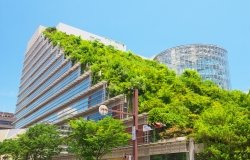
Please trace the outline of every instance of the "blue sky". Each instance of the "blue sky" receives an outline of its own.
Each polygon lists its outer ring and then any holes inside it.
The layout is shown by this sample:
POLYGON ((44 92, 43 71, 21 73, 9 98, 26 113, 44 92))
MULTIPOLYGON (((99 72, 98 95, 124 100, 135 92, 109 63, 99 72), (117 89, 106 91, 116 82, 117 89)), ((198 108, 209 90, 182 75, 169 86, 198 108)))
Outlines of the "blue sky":
POLYGON ((151 57, 165 49, 183 44, 202 43, 216 44, 228 50, 229 54, 230 75, 232 88, 246 91, 250 90, 250 0, 244 0, 231 1, 225 0, 164 0, 126 0, 122 1, 116 0, 108 0, 104 1, 92 0, 24 0, 20 1, 16 0, 0 0, 0 51, 1 55, 0 72, 0 111, 14 112, 24 56, 27 43, 34 32, 39 25, 54 26, 61 22, 80 28, 84 30, 116 40, 125 43, 130 50, 145 57, 151 57))

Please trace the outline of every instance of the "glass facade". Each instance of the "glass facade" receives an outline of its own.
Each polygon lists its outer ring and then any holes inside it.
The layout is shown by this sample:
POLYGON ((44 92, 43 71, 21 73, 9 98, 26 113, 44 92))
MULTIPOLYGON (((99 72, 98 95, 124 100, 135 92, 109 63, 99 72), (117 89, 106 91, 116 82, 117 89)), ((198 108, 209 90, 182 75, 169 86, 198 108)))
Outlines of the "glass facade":
MULTIPOLYGON (((18 98, 17 102, 15 115, 17 119, 14 123, 16 128, 24 128, 39 122, 43 122, 56 123, 85 111, 102 103, 107 100, 106 91, 106 83, 101 83, 96 86, 92 86, 91 77, 91 72, 82 73, 81 70, 80 64, 73 64, 69 59, 65 58, 62 50, 56 46, 54 47, 41 33, 30 47, 26 53, 19 90, 18 98)), ((98 119, 98 113, 96 112, 85 116, 84 119, 98 119)))
POLYGON ((181 74, 185 69, 193 69, 199 72, 203 79, 211 80, 217 84, 218 85, 225 89, 230 89, 230 82, 228 65, 227 52, 226 50, 215 45, 191 44, 193 45, 185 45, 172 48, 168 49, 157 55, 154 59, 166 65, 177 72, 177 74, 181 74))

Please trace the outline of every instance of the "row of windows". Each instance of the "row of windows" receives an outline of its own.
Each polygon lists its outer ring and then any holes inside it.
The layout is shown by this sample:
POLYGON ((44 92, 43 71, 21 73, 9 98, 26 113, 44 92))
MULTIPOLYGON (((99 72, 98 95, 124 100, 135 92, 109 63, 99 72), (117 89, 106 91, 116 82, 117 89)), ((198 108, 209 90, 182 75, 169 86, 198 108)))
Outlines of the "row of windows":
MULTIPOLYGON (((61 67, 66 70, 67 70, 71 67, 71 63, 67 63, 67 65, 64 64, 63 67, 61 66, 64 59, 62 55, 60 58, 59 58, 55 61, 53 61, 52 65, 49 65, 48 69, 45 70, 38 75, 37 75, 35 79, 34 77, 31 81, 30 79, 31 82, 28 88, 22 93, 18 99, 19 104, 21 102, 36 90, 38 90, 36 89, 45 83, 48 78, 51 79, 51 76, 54 77, 55 73, 59 72, 61 69, 58 71, 57 72, 58 67, 61 67), (50 78, 49 75, 51 75, 50 78)), ((17 105, 20 106, 20 104, 17 105)))
POLYGON ((225 63, 220 63, 216 61, 211 60, 206 62, 204 61, 195 61, 187 60, 179 61, 175 61, 169 60, 171 61, 163 61, 163 63, 169 65, 182 66, 184 67, 188 65, 196 66, 200 67, 200 68, 205 66, 209 66, 213 67, 214 66, 226 68, 227 64, 225 63))
POLYGON ((44 41, 37 49, 32 52, 34 52, 33 55, 34 55, 27 63, 26 61, 24 66, 25 70, 22 75, 21 80, 25 77, 26 73, 30 70, 35 63, 38 58, 39 56, 40 58, 40 54, 44 53, 45 49, 47 49, 48 45, 48 42, 46 41, 44 41))
MULTIPOLYGON (((90 96, 89 101, 89 107, 92 107, 98 104, 101 104, 103 100, 104 101, 106 98, 105 91, 104 89, 101 93, 100 91, 95 94, 97 95, 94 95, 90 96), (98 96, 101 95, 103 96, 98 96)), ((86 117, 87 120, 92 120, 97 121, 105 117, 106 116, 102 115, 98 112, 95 113, 87 116, 86 117)), ((107 115, 111 115, 110 113, 107 115)))
POLYGON ((157 57, 157 60, 162 61, 169 62, 167 63, 181 62, 187 60, 195 62, 198 61, 203 62, 216 61, 218 63, 225 63, 225 57, 218 57, 207 55, 180 55, 172 54, 170 55, 169 55, 157 57))
POLYGON ((66 119, 84 111, 91 107, 102 103, 105 99, 105 93, 103 89, 101 89, 92 94, 91 96, 82 98, 80 101, 74 103, 68 107, 59 112, 55 113, 40 121, 40 122, 44 122, 55 123, 64 119, 66 119), (93 98, 90 98, 91 97, 93 98), (91 104, 93 105, 90 105, 91 104))
POLYGON ((218 53, 223 53, 227 52, 223 49, 215 46, 210 46, 204 45, 206 46, 202 45, 195 45, 193 46, 187 46, 179 47, 167 50, 166 52, 168 52, 172 50, 174 50, 178 52, 185 51, 191 51, 195 50, 207 52, 205 51, 212 51, 218 53))
POLYGON ((106 95, 105 94, 105 90, 100 90, 96 92, 90 96, 89 97, 89 107, 96 106, 94 105, 98 104, 104 100, 106 95))
POLYGON ((166 52, 164 52, 158 56, 157 55, 156 59, 160 59, 161 60, 163 58, 168 57, 172 58, 176 57, 180 57, 189 58, 193 56, 196 57, 207 57, 214 58, 225 59, 227 55, 226 54, 226 53, 215 52, 211 51, 202 50, 198 50, 192 51, 194 50, 177 51, 171 51, 173 50, 166 52))
MULTIPOLYGON (((89 107, 92 107, 98 104, 100 104, 106 99, 105 90, 101 91, 103 92, 99 91, 93 95, 89 98, 89 107)), ((92 120, 96 121, 101 119, 105 117, 106 116, 102 115, 98 112, 97 112, 93 114, 91 114, 85 117, 88 120, 92 120)), ((110 115, 110 114, 111 113, 107 114, 110 115)))
POLYGON ((184 66, 180 65, 182 66, 177 66, 173 67, 173 69, 177 69, 180 74, 187 69, 193 69, 198 71, 201 75, 208 74, 215 74, 219 76, 219 75, 223 77, 227 77, 227 71, 226 71, 223 69, 215 69, 210 66, 205 66, 201 67, 193 66, 186 65, 184 66))
POLYGON ((184 68, 182 69, 188 68, 203 69, 208 69, 216 71, 219 70, 225 70, 226 68, 220 65, 212 64, 198 64, 187 62, 186 63, 182 63, 178 65, 175 66, 178 66, 180 68, 184 68))
POLYGON ((163 62, 173 69, 178 68, 180 70, 185 70, 186 68, 190 68, 199 70, 210 69, 212 73, 213 72, 217 72, 221 70, 224 70, 226 73, 227 65, 228 64, 218 62, 218 61, 211 59, 199 59, 194 61, 187 59, 185 59, 178 61, 170 59, 164 59, 163 62))
MULTIPOLYGON (((47 65, 48 69, 41 71, 43 72, 37 73, 37 76, 31 80, 30 80, 28 89, 27 89, 19 96, 18 101, 19 102, 21 102, 26 96, 27 95, 35 89, 37 88, 37 86, 41 85, 40 81, 41 82, 43 83, 46 78, 48 78, 48 74, 49 75, 55 71, 62 63, 64 59, 64 58, 62 55, 61 57, 54 61, 49 65, 48 66, 47 65)), ((19 104, 18 105, 19 107, 19 104)))
POLYGON ((63 111, 60 111, 49 116, 40 121, 40 122, 44 122, 55 123, 56 121, 60 121, 61 120, 69 117, 69 116, 77 114, 79 111, 83 111, 87 109, 87 107, 86 103, 88 102, 88 98, 84 98, 79 101, 62 110, 63 111))
POLYGON ((201 76, 206 79, 211 79, 218 82, 225 83, 227 82, 227 79, 224 77, 217 75, 213 75, 215 74, 209 75, 206 74, 201 76))
MULTIPOLYGON (((28 98, 24 100, 26 101, 26 103, 24 102, 25 103, 21 106, 26 106, 33 98, 39 95, 40 97, 41 92, 44 90, 51 84, 56 80, 62 75, 66 72, 68 71, 71 66, 71 64, 69 63, 66 65, 57 72, 47 80, 41 85, 37 87, 39 88, 37 88, 28 94, 28 98)), ((72 81, 74 80, 73 78, 72 81)), ((77 70, 76 72, 78 72, 77 70)))
POLYGON ((199 72, 203 79, 208 79, 213 81, 217 84, 224 88, 228 88, 229 82, 230 84, 228 77, 228 70, 227 72, 226 68, 222 68, 218 66, 212 65, 209 66, 209 65, 199 67, 196 65, 186 65, 188 64, 176 66, 169 65, 169 67, 177 71, 178 74, 184 73, 182 72, 187 69, 187 68, 197 70, 199 72))
MULTIPOLYGON (((40 98, 39 98, 33 102, 34 103, 29 104, 28 108, 27 108, 23 110, 17 114, 16 115, 17 118, 19 118, 25 114, 27 115, 30 110, 31 110, 47 99, 52 96, 58 92, 66 86, 75 80, 80 74, 80 69, 78 69, 70 74, 60 82, 47 91, 45 94, 41 95, 41 92, 46 88, 43 88, 43 87, 36 91, 39 91, 37 92, 40 98)), ((46 84, 48 82, 47 80, 46 84)), ((48 84, 50 84, 49 82, 48 84)))
MULTIPOLYGON (((33 90, 30 92, 33 98, 34 97, 38 95, 51 84, 59 78, 70 69, 72 65, 71 62, 69 62, 61 68, 56 72, 48 79, 47 78, 44 82, 44 79, 41 86, 41 83, 37 86, 35 86, 35 90, 33 90)), ((40 82, 42 81, 40 78, 38 82, 40 82)))
POLYGON ((25 87, 21 87, 25 84, 27 80, 32 78, 32 74, 33 76, 36 72, 40 72, 38 71, 42 69, 41 68, 53 60, 56 56, 56 52, 59 52, 56 50, 52 53, 51 54, 52 50, 51 47, 47 47, 46 51, 40 55, 43 56, 38 58, 36 62, 35 62, 33 66, 31 66, 31 69, 26 72, 26 74, 22 80, 21 86, 20 89, 25 87))
POLYGON ((207 74, 214 74, 219 75, 224 77, 228 76, 227 75, 225 70, 221 70, 219 69, 215 70, 210 68, 201 68, 203 69, 199 68, 193 68, 196 70, 202 75, 207 74))
POLYGON ((57 57, 58 56, 56 52, 53 52, 51 55, 51 51, 50 48, 47 52, 47 56, 45 55, 44 54, 45 58, 41 59, 41 61, 37 62, 37 64, 30 70, 28 75, 26 75, 25 79, 22 80, 23 83, 22 84, 19 90, 20 90, 20 94, 30 85, 30 81, 27 80, 32 80, 44 70, 51 62, 55 61, 55 60, 57 57))
POLYGON ((43 37, 39 37, 36 41, 31 47, 28 51, 25 56, 24 65, 23 71, 22 71, 23 73, 27 71, 26 70, 27 65, 31 59, 36 55, 34 54, 36 49, 40 47, 42 43, 43 44, 44 43, 44 39, 43 37))
POLYGON ((11 121, 1 120, 0 121, 0 125, 11 125, 12 122, 11 121))
POLYGON ((80 92, 85 92, 90 86, 90 79, 88 78, 82 82, 75 86, 69 90, 65 92, 58 97, 54 99, 27 117, 21 120, 17 123, 17 128, 24 126, 29 123, 33 121, 33 120, 39 116, 44 115, 44 114, 49 112, 65 103, 78 94, 82 93, 80 92))
POLYGON ((2 114, 0 111, 0 117, 9 118, 11 118, 15 116, 12 114, 8 114, 7 112, 7 114, 2 112, 2 114))
POLYGON ((42 38, 44 37, 40 36, 33 42, 32 46, 30 46, 30 47, 27 51, 26 49, 25 58, 24 60, 26 60, 24 61, 28 60, 28 57, 29 59, 32 53, 35 48, 36 46, 37 48, 38 43, 39 43, 44 39, 42 38))

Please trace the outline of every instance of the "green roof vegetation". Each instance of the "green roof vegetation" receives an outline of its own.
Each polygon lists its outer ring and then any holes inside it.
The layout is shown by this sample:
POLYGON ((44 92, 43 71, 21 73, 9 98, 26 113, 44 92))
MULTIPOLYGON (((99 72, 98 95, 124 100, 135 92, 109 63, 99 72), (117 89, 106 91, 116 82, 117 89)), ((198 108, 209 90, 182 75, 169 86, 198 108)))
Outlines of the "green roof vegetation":
POLYGON ((250 123, 249 117, 250 101, 250 93, 247 94, 237 90, 223 90, 211 81, 203 80, 197 72, 192 70, 187 70, 181 75, 176 75, 175 72, 169 69, 164 65, 152 60, 144 59, 130 51, 126 52, 114 49, 112 46, 106 46, 97 41, 87 41, 73 35, 68 35, 53 28, 49 28, 44 31, 44 35, 55 45, 59 45, 64 50, 66 57, 70 58, 73 62, 80 62, 82 66, 82 71, 91 70, 94 84, 104 80, 108 81, 108 90, 110 95, 113 96, 120 94, 124 94, 131 95, 131 88, 139 88, 139 112, 148 112, 150 122, 161 122, 166 125, 164 129, 159 130, 159 138, 170 138, 180 136, 194 136, 196 140, 207 144, 206 149, 202 156, 212 159, 217 156, 227 159, 241 157, 243 160, 250 152, 249 144, 250 123))

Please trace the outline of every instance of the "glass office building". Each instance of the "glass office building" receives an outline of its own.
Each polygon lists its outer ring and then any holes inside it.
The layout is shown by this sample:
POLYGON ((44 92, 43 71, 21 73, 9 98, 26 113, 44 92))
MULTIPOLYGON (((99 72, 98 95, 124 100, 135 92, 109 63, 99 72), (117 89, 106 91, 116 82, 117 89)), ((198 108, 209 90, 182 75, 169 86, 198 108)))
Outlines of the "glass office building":
POLYGON ((227 51, 224 49, 215 45, 193 44, 189 45, 185 45, 179 46, 172 48, 166 50, 157 55, 154 59, 166 65, 177 72, 177 74, 181 74, 185 69, 193 69, 198 71, 202 77, 204 79, 211 80, 217 84, 218 85, 225 89, 230 89, 230 82, 228 64, 227 51))
MULTIPOLYGON (((62 124, 70 118, 77 117, 83 117, 87 119, 100 119, 101 117, 98 112, 98 106, 101 104, 105 104, 109 107, 119 106, 125 104, 122 102, 125 96, 119 95, 117 97, 109 98, 106 91, 107 83, 103 81, 93 85, 91 79, 91 71, 82 71, 79 63, 74 64, 74 63, 64 56, 63 50, 57 46, 55 47, 46 39, 42 33, 45 28, 46 27, 40 26, 33 36, 28 44, 25 56, 22 73, 15 115, 16 119, 14 123, 15 128, 25 128, 39 122, 46 122, 56 124, 62 124)), ((55 28, 60 31, 66 32, 68 34, 72 34, 83 37, 81 39, 92 40, 97 40, 105 44, 114 46, 115 49, 126 50, 126 46, 122 44, 109 39, 92 34, 61 23, 55 28)))

